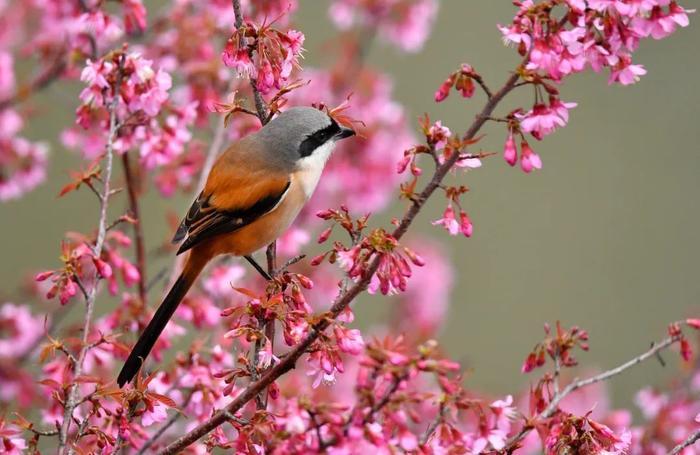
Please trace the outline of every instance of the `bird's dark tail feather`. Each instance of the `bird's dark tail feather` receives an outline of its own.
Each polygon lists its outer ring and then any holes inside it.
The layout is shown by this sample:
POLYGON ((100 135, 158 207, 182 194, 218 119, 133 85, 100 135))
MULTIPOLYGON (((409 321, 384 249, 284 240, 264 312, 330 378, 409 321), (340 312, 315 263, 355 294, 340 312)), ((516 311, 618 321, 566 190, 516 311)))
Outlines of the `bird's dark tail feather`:
POLYGON ((119 374, 117 381, 118 385, 122 387, 128 382, 132 380, 139 370, 165 327, 201 270, 203 265, 194 264, 190 257, 182 272, 159 307, 153 317, 133 348, 119 374))

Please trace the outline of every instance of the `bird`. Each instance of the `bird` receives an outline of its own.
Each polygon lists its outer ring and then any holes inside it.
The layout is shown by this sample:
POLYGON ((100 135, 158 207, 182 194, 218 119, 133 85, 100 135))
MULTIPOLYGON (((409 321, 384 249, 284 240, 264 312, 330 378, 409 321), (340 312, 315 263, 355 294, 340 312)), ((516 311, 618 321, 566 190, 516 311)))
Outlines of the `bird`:
POLYGON ((329 114, 313 107, 292 107, 282 112, 257 131, 236 141, 218 156, 208 175, 203 189, 196 198, 178 228, 172 241, 180 244, 177 255, 188 252, 182 271, 132 349, 118 376, 117 382, 121 388, 134 378, 181 301, 208 262, 220 255, 243 256, 267 281, 272 278, 252 257, 253 253, 271 243, 286 231, 315 191, 325 165, 338 141, 355 135, 354 129, 341 125, 329 114))

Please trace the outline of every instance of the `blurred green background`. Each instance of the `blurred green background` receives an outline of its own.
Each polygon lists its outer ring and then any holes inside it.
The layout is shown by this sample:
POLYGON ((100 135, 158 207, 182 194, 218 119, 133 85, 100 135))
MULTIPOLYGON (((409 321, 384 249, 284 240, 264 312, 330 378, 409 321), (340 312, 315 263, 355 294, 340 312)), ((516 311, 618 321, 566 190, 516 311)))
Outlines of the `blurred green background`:
MULTIPOLYGON (((545 168, 528 176, 507 166, 500 158, 485 160, 483 168, 463 178, 473 191, 464 200, 476 227, 473 239, 454 239, 429 224, 445 207, 439 200, 417 219, 418 229, 444 242, 457 269, 451 313, 440 337, 452 355, 473 370, 468 384, 491 393, 504 394, 524 388, 531 378, 520 374, 519 368, 530 347, 542 337, 542 322, 559 320, 590 330, 592 352, 578 356, 584 365, 607 368, 646 350, 652 341, 664 337, 667 322, 698 314, 700 242, 696 239, 700 217, 700 91, 696 86, 700 69, 700 29, 691 16, 691 26, 661 42, 645 41, 634 59, 645 66, 649 73, 634 87, 607 86, 607 74, 576 75, 562 87, 561 99, 578 102, 569 126, 533 146, 542 157, 545 168)), ((368 64, 393 75, 396 99, 404 104, 413 120, 425 111, 457 132, 465 130, 483 101, 480 95, 468 101, 454 95, 438 106, 432 100, 433 93, 448 74, 467 61, 496 89, 519 60, 516 52, 503 46, 496 24, 508 22, 516 9, 507 1, 453 1, 442 1, 432 36, 419 54, 402 54, 377 41, 368 56, 368 64)), ((96 209, 88 192, 57 200, 55 196, 79 161, 61 148, 56 139, 62 129, 73 122, 78 86, 59 82, 29 104, 40 116, 22 134, 53 143, 49 181, 22 200, 1 205, 0 268, 0 298, 17 299, 16 283, 34 271, 58 266, 59 241, 66 230, 90 231, 95 225, 96 209)), ((294 24, 306 34, 304 65, 317 67, 333 57, 324 55, 322 44, 335 33, 327 17, 327 1, 303 0, 294 24)), ((638 388, 650 383, 662 383, 678 372, 675 361, 665 369, 652 361, 611 382, 615 404, 627 405, 638 388)), ((162 199, 150 196, 142 208, 148 249, 156 248, 169 232, 163 216, 166 210, 183 213, 190 198, 162 199)), ((365 298, 357 305, 361 325, 368 326, 389 311, 388 304, 376 298, 365 298)), ((500 152, 505 138, 502 126, 490 126, 481 145, 487 150, 500 152)), ((523 89, 501 106, 500 114, 533 101, 531 89, 523 89)), ((151 262, 150 277, 166 262, 151 262)))

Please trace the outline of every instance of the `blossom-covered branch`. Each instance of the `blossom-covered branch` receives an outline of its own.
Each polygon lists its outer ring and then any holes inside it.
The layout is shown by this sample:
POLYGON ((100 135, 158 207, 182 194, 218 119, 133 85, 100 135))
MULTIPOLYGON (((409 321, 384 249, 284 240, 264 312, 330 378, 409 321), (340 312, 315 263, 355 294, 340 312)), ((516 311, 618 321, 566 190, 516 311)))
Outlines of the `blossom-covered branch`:
MULTIPOLYGON (((142 0, 125 0, 113 5, 89 0, 77 2, 0 4, 0 101, 19 96, 13 67, 15 55, 35 55, 38 68, 51 68, 50 62, 66 62, 59 80, 79 78, 84 84, 74 122, 60 134, 60 142, 84 161, 59 193, 63 196, 82 190, 97 197, 101 215, 95 232, 67 232, 61 244, 60 266, 37 275, 27 299, 44 306, 57 305, 47 320, 27 304, 0 304, 0 404, 17 411, 12 420, 0 417, 0 447, 11 454, 52 444, 65 453, 131 453, 227 450, 239 453, 498 453, 663 453, 690 447, 700 431, 697 364, 687 369, 684 380, 662 390, 644 388, 636 397, 644 421, 634 424, 629 410, 608 410, 604 381, 671 346, 679 346, 683 359, 691 361, 693 340, 681 329, 700 328, 697 318, 671 325, 667 339, 631 361, 588 379, 569 381, 577 349, 588 350, 588 332, 557 323, 528 355, 521 371, 528 373, 550 361, 551 368, 535 380, 528 391, 497 397, 466 387, 459 364, 449 359, 435 340, 450 314, 450 291, 459 276, 440 246, 414 229, 431 199, 443 204, 442 216, 431 222, 453 236, 471 237, 478 227, 470 215, 470 175, 486 163, 497 165, 489 138, 480 135, 486 122, 493 122, 506 164, 534 174, 544 164, 534 145, 567 125, 575 103, 564 96, 569 76, 585 70, 608 71, 610 84, 635 84, 646 71, 634 58, 641 39, 665 37, 688 24, 688 11, 673 0, 618 1, 528 0, 514 2, 514 18, 495 29, 522 59, 500 88, 467 63, 456 65, 433 94, 436 103, 456 94, 468 102, 482 93, 486 100, 465 132, 456 132, 441 119, 419 118, 417 127, 392 91, 391 78, 364 59, 369 42, 385 43, 399 52, 417 52, 430 34, 439 4, 436 0, 331 0, 327 14, 339 32, 322 47, 328 60, 319 68, 302 67, 304 32, 291 28, 297 0, 168 1, 150 21, 142 0), (172 244, 142 238, 143 196, 198 195, 217 157, 227 144, 251 134, 289 106, 321 108, 341 126, 355 128, 359 137, 340 143, 325 168, 317 190, 290 229, 266 252, 270 280, 264 280, 235 258, 222 258, 209 266, 183 299, 133 384, 116 389, 114 371, 128 354, 133 334, 141 332, 153 313, 146 301, 146 269, 158 255, 174 256, 172 244), (390 323, 363 330, 353 326, 355 301, 365 290, 391 305, 390 323), (388 208, 397 194, 406 204, 403 215, 384 228, 375 215, 388 208), (55 324, 82 296, 89 306, 80 324, 55 324), (123 161, 124 192, 114 186, 112 158, 123 161), (510 107, 505 97, 522 86, 533 97, 510 107), (322 251, 305 262, 315 237, 322 251)), ((49 164, 44 144, 17 136, 40 112, 0 105, 0 201, 19 198, 43 182, 49 164)), ((180 210, 174 206, 165 221, 174 230, 180 210)))
MULTIPOLYGON (((684 339, 682 334, 677 332, 657 343, 653 343, 651 348, 643 353, 627 361, 616 367, 585 379, 578 380, 574 380, 570 383, 562 390, 555 389, 555 393, 542 412, 530 419, 520 432, 508 440, 503 450, 508 453, 512 452, 527 435, 541 422, 551 417, 559 410, 558 406, 567 396, 581 388, 587 387, 600 382, 606 381, 647 360, 656 357, 659 353, 680 342, 684 339)), ((558 364, 560 360, 560 355, 557 351, 554 356, 554 360, 558 364)), ((680 325, 680 323, 671 324, 672 327, 680 325)))
MULTIPOLYGON (((280 377, 295 367, 297 361, 309 348, 319 336, 348 306, 358 295, 368 287, 380 265, 381 257, 377 256, 367 266, 361 278, 335 300, 329 311, 310 331, 309 335, 282 359, 279 363, 269 370, 257 381, 248 386, 228 405, 209 420, 175 441, 160 453, 164 455, 177 453, 220 425, 226 422, 228 414, 234 414, 258 394, 280 377)), ((416 198, 412 199, 412 204, 391 235, 399 241, 407 231, 417 215, 451 169, 461 157, 460 153, 455 153, 438 167, 429 182, 416 198)), ((513 73, 498 92, 488 100, 464 136, 464 142, 472 141, 499 103, 514 87, 520 77, 519 67, 513 73)))
MULTIPOLYGON (((124 61, 119 57, 116 72, 115 92, 108 105, 109 125, 105 156, 105 169, 102 190, 100 196, 100 206, 97 235, 93 249, 94 257, 101 257, 107 231, 107 213, 110 197, 112 196, 111 179, 113 163, 114 145, 117 136, 118 122, 117 124, 118 91, 121 84, 124 61)), ((94 282, 85 295, 85 303, 86 307, 80 352, 73 366, 73 378, 79 378, 82 374, 82 370, 86 355, 91 346, 88 342, 91 331, 92 317, 96 298, 98 293, 99 277, 108 274, 100 269, 96 268, 94 282)), ((58 453, 62 453, 67 444, 70 428, 74 418, 73 413, 77 405, 76 398, 79 383, 75 382, 69 386, 66 395, 64 418, 58 436, 59 440, 58 453)), ((68 454, 74 453, 74 448, 71 446, 66 449, 68 454)), ((81 284, 81 289, 85 290, 81 284)))

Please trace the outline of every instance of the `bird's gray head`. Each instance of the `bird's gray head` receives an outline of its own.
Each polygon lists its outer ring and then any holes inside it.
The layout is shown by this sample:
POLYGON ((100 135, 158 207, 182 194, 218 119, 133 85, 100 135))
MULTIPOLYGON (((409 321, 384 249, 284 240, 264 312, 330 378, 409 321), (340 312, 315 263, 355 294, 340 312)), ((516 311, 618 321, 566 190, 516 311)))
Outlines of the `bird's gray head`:
POLYGON ((257 133, 258 138, 264 143, 266 149, 272 151, 282 159, 293 162, 311 155, 328 143, 352 136, 356 133, 351 129, 342 126, 322 111, 311 107, 293 107, 279 114, 257 133))

